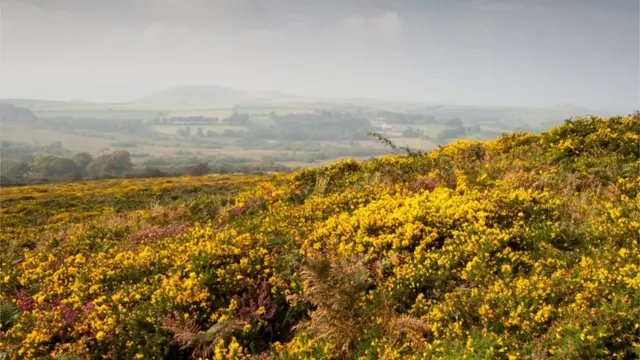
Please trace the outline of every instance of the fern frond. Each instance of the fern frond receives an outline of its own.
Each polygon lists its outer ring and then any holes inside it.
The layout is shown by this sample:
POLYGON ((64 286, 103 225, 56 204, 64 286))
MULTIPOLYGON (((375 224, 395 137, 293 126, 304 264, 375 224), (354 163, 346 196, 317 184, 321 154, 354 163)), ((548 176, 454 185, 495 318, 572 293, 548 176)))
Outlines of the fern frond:
POLYGON ((323 340, 328 341, 334 345, 336 350, 345 355, 370 324, 368 317, 357 304, 370 282, 370 274, 360 258, 336 260, 332 262, 325 258, 320 258, 315 260, 311 260, 298 273, 302 280, 303 294, 294 298, 310 302, 315 308, 308 321, 296 325, 294 329, 307 331, 317 341, 323 340))
POLYGON ((3 301, 0 305, 0 328, 5 331, 14 325, 17 321, 18 316, 19 312, 19 308, 13 303, 8 301, 3 301))
POLYGON ((392 319, 389 325, 389 329, 397 331, 407 333, 413 333, 418 335, 423 336, 429 332, 428 324, 424 321, 409 315, 404 314, 396 317, 392 319))
POLYGON ((182 349, 193 349, 193 355, 197 357, 206 357, 211 355, 216 344, 219 340, 229 336, 243 325, 245 322, 235 319, 231 319, 215 324, 206 331, 202 331, 196 322, 196 318, 192 318, 190 321, 176 320, 164 327, 174 334, 174 341, 180 344, 182 349))

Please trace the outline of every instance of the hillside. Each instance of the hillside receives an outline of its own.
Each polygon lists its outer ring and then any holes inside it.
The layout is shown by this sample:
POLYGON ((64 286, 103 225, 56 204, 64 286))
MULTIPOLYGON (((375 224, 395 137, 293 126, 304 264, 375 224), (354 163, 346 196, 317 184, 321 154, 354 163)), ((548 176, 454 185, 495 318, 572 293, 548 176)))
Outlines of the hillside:
POLYGON ((291 96, 282 93, 274 92, 250 92, 233 88, 215 85, 188 85, 174 87, 145 97, 135 101, 140 102, 163 103, 226 103, 231 104, 243 102, 249 102, 285 98, 290 98, 291 96))
POLYGON ((9 358, 180 359, 194 358, 351 359, 550 359, 637 358, 640 354, 640 247, 640 184, 638 151, 640 116, 578 119, 538 135, 523 133, 507 135, 490 142, 459 141, 425 154, 381 157, 369 162, 344 161, 291 174, 101 181, 3 189, 1 193, 2 333, 0 348, 9 358))

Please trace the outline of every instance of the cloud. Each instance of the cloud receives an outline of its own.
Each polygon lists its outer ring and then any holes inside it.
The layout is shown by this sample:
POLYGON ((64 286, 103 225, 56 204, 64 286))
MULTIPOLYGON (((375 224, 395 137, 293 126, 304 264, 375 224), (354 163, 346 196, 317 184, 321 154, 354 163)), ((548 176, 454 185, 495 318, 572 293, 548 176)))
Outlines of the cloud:
POLYGON ((38 95, 44 97, 55 97, 80 91, 109 96, 96 98, 126 100, 125 93, 151 91, 183 83, 216 83, 241 87, 367 96, 398 97, 459 102, 498 102, 502 99, 527 102, 590 102, 629 103, 631 98, 637 99, 638 21, 638 0, 599 1, 595 0, 460 0, 442 1, 394 0, 121 0, 99 1, 73 0, 3 0, 2 67, 2 96, 38 95))

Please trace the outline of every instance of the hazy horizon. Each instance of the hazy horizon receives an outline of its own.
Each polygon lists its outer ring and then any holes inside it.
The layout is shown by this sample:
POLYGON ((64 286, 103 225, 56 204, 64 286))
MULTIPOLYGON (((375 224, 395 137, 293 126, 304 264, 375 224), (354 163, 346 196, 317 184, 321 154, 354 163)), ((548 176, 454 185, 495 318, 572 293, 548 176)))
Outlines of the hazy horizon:
POLYGON ((373 98, 429 103, 543 107, 569 103, 589 109, 608 108, 639 109, 640 51, 639 3, 633 0, 595 1, 526 1, 522 0, 394 1, 192 0, 119 0, 97 3, 75 0, 3 0, 1 12, 0 98, 36 98, 53 100, 130 101, 176 86, 195 84, 217 85, 251 91, 278 91, 295 95, 328 98, 373 98))

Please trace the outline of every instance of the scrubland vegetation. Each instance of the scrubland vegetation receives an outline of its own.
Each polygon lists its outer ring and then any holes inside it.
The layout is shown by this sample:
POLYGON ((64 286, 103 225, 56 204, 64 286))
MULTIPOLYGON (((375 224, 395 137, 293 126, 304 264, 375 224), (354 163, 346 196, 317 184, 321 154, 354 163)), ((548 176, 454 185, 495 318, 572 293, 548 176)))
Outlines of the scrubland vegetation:
POLYGON ((185 359, 189 358, 358 359, 630 359, 640 357, 640 212, 639 139, 640 115, 626 117, 577 119, 540 134, 515 133, 487 142, 461 140, 423 154, 408 150, 406 156, 383 156, 367 162, 345 160, 320 168, 275 175, 238 175, 145 179, 105 180, 1 189, 1 320, 0 357, 14 359, 185 359))

